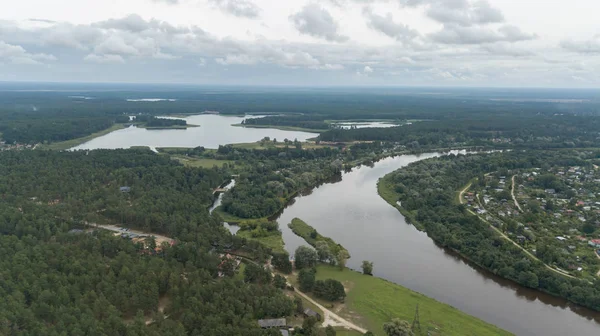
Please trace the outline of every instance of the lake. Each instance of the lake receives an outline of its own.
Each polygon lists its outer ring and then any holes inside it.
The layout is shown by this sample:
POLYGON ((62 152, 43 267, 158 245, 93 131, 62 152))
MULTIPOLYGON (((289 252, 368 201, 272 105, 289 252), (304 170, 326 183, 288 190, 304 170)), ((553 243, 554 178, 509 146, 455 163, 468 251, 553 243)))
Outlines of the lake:
POLYGON ((600 335, 600 313, 570 304, 565 300, 522 287, 512 282, 502 279, 467 262, 453 253, 437 246, 426 234, 409 225, 398 211, 378 196, 376 186, 378 179, 389 173, 416 161, 437 156, 441 154, 424 154, 419 156, 408 155, 384 159, 372 167, 362 166, 344 174, 340 182, 321 185, 305 196, 300 196, 282 212, 278 219, 288 251, 292 254, 298 246, 307 244, 286 226, 295 217, 301 218, 325 236, 329 236, 349 250, 351 258, 348 262, 348 267, 359 270, 363 260, 373 261, 375 275, 406 287, 453 306, 460 310, 519 335, 600 335))
POLYGON ((241 123, 246 117, 235 117, 207 114, 191 116, 184 118, 189 124, 201 126, 180 130, 149 130, 133 126, 125 129, 115 131, 75 147, 73 150, 130 148, 136 146, 147 146, 151 148, 164 147, 192 147, 203 146, 207 148, 218 148, 219 145, 256 142, 266 137, 280 141, 286 139, 304 141, 319 134, 313 133, 272 129, 261 129, 237 127, 231 125, 241 123))

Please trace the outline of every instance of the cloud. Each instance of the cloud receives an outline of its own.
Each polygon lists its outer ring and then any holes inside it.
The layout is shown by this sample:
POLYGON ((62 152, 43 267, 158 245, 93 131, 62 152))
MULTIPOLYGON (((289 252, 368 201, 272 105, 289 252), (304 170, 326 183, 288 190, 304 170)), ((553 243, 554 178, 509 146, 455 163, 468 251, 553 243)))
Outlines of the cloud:
POLYGON ((0 41, 0 61, 7 61, 16 64, 41 64, 42 62, 53 61, 57 60, 55 56, 43 53, 35 54, 30 53, 25 49, 22 46, 9 44, 2 41, 0 41))
POLYGON ((420 35, 418 31, 415 30, 404 24, 399 23, 395 23, 393 17, 391 13, 389 13, 385 16, 381 16, 374 13, 369 9, 367 9, 363 12, 367 20, 367 25, 371 28, 388 36, 397 40, 402 41, 407 41, 411 40, 420 35))
POLYGON ((179 4, 180 1, 178 0, 151 0, 152 2, 157 3, 165 3, 170 5, 174 5, 179 4))
POLYGON ((298 31, 304 34, 325 39, 329 41, 342 42, 347 41, 348 37, 338 34, 338 25, 329 12, 325 9, 316 4, 308 4, 299 12, 290 16, 290 19, 293 23, 298 31))
POLYGON ((252 2, 248 0, 208 0, 211 2, 217 7, 221 10, 227 13, 238 17, 249 18, 255 18, 259 17, 261 10, 257 5, 252 2))
POLYGON ((252 65, 257 64, 259 60, 255 58, 253 58, 248 55, 228 55, 224 58, 218 58, 215 60, 218 64, 225 65, 252 65))
POLYGON ((588 40, 565 40, 560 43, 560 46, 564 49, 569 51, 578 53, 583 54, 600 54, 600 34, 588 40))
POLYGON ((480 47, 488 53, 494 55, 502 56, 519 57, 526 57, 536 55, 531 50, 514 46, 513 44, 504 42, 499 42, 501 43, 485 44, 480 47))
POLYGON ((446 24, 455 24, 463 26, 482 25, 494 23, 501 23, 505 21, 503 14, 498 9, 494 8, 485 0, 478 1, 473 3, 459 0, 455 0, 451 1, 441 1, 429 7, 426 13, 428 17, 438 22, 446 24))
POLYGON ((125 63, 125 61, 122 56, 118 55, 106 55, 88 54, 84 59, 84 61, 89 62, 106 64, 104 63, 125 63))
POLYGON ((507 25, 503 26, 496 30, 491 28, 478 26, 472 27, 468 27, 452 24, 444 26, 442 30, 438 32, 430 34, 429 36, 433 41, 444 44, 465 44, 463 45, 502 42, 514 42, 530 40, 537 38, 536 35, 529 34, 522 32, 518 27, 507 25))

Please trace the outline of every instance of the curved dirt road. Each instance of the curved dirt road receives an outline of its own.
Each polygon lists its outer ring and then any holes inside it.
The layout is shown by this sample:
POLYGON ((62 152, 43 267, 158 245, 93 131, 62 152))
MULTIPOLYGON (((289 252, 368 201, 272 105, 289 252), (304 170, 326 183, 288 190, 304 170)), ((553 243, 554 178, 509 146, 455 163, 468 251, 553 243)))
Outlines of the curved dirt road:
POLYGON ((325 316, 323 318, 324 321, 323 326, 325 327, 332 323, 328 323, 328 320, 333 320, 336 322, 338 322, 331 326, 340 326, 357 331, 363 334, 367 332, 367 330, 356 325, 342 318, 338 315, 329 310, 318 303, 311 298, 307 295, 296 289, 295 293, 299 294, 301 296, 305 299, 313 304, 323 311, 325 316))

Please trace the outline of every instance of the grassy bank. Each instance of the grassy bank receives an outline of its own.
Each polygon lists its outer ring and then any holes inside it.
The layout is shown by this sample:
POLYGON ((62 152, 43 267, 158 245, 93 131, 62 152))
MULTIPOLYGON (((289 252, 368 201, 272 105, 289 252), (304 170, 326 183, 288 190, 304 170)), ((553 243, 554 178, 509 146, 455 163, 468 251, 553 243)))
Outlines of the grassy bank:
POLYGON ((313 133, 321 133, 327 131, 327 129, 312 129, 297 127, 289 126, 267 125, 254 125, 236 124, 231 125, 236 127, 257 128, 261 128, 276 129, 290 131, 297 131, 313 133))
POLYGON ((246 231, 240 230, 235 234, 238 236, 250 240, 254 240, 269 248, 276 253, 284 253, 286 252, 284 248, 284 242, 280 231, 275 232, 265 237, 255 238, 251 236, 251 231, 246 231))
POLYGON ((328 237, 325 237, 318 233, 313 227, 309 225, 305 222, 298 218, 294 218, 288 225, 293 232, 297 235, 304 239, 307 243, 314 247, 316 247, 317 242, 322 241, 328 244, 329 248, 333 255, 337 255, 340 250, 346 250, 342 245, 338 244, 332 239, 328 237))
POLYGON ((347 269, 340 272, 339 268, 325 265, 318 265, 317 280, 334 279, 343 283, 346 288, 347 294, 344 304, 337 306, 334 310, 340 309, 339 313, 342 317, 347 318, 370 330, 376 335, 385 335, 382 325, 395 317, 412 322, 417 304, 419 305, 420 324, 424 335, 428 332, 432 335, 480 336, 491 335, 511 335, 510 333, 462 312, 455 308, 398 285, 376 277, 369 276, 347 269))
POLYGON ((38 147, 39 149, 54 150, 65 150, 80 145, 93 139, 110 133, 117 130, 122 129, 126 126, 123 124, 116 124, 104 130, 91 134, 88 136, 69 140, 60 142, 56 142, 48 144, 41 145, 38 147))

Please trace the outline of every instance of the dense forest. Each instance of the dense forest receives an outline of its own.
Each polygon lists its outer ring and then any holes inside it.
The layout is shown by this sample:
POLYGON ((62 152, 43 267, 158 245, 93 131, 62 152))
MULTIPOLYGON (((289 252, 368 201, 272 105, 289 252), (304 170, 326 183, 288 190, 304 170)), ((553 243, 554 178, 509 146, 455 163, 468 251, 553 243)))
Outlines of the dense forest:
POLYGON ((218 250, 225 245, 232 247, 250 246, 224 229, 220 220, 208 214, 207 208, 212 202, 212 189, 223 182, 223 172, 217 169, 186 168, 169 159, 145 150, 119 150, 115 151, 69 152, 19 151, 0 153, 0 217, 0 249, 3 256, 0 266, 0 335, 277 335, 259 329, 256 320, 261 318, 287 316, 292 312, 292 301, 269 283, 242 280, 230 277, 218 278, 218 250), (155 254, 142 253, 140 245, 101 230, 78 231, 86 228, 85 221, 101 223, 116 222, 128 226, 165 233, 177 240, 173 246, 163 245, 161 251, 155 254), (128 192, 123 192, 120 186, 129 186, 128 192))
POLYGON ((221 146, 217 151, 216 157, 231 160, 238 160, 244 163, 241 174, 236 180, 236 186, 223 197, 222 210, 239 218, 258 218, 270 216, 281 210, 285 203, 299 192, 331 179, 339 175, 342 169, 341 161, 337 160, 340 152, 336 149, 327 148, 304 150, 296 147, 247 150, 243 149, 235 149, 230 146, 221 146))
MULTIPOLYGON (((422 89, 401 88, 355 89, 348 88, 342 89, 331 88, 319 90, 266 88, 262 89, 187 87, 164 87, 123 85, 117 89, 102 86, 78 85, 74 88, 68 85, 48 84, 44 91, 31 84, 10 85, 10 90, 0 91, 0 132, 4 141, 24 143, 53 142, 77 138, 108 128, 114 123, 128 123, 128 116, 144 114, 155 116, 180 114, 196 114, 208 111, 216 111, 223 114, 242 115, 247 113, 260 114, 290 114, 286 117, 274 116, 264 120, 246 120, 251 124, 289 126, 325 130, 329 128, 326 120, 370 119, 405 120, 480 120, 480 124, 492 124, 491 117, 511 121, 518 126, 520 118, 562 115, 586 115, 597 116, 600 112, 600 106, 594 92, 583 90, 526 90, 514 91, 502 89, 441 89, 423 96, 422 89), (580 103, 558 103, 548 97, 558 100, 562 97, 572 99, 581 99, 580 103), (15 87, 22 87, 22 91, 16 91, 15 87)), ((366 136, 361 133, 331 133, 322 139, 328 141, 342 141, 346 139, 391 140, 389 136, 366 136)))
POLYGON ((491 230, 489 225, 468 212, 465 207, 456 201, 456 192, 474 178, 495 171, 508 171, 512 169, 541 167, 548 164, 567 165, 586 165, 585 159, 597 158, 599 153, 567 151, 516 151, 512 152, 458 156, 451 155, 417 162, 386 176, 379 184, 380 193, 391 203, 402 202, 400 209, 406 217, 426 231, 429 236, 441 245, 459 252, 483 268, 528 287, 541 290, 593 309, 600 310, 600 281, 597 280, 592 284, 582 280, 566 278, 546 268, 541 262, 530 259, 524 252, 491 230))
POLYGON ((314 130, 327 130, 332 126, 325 122, 324 116, 314 115, 289 115, 287 116, 268 116, 260 118, 248 118, 242 121, 242 124, 248 126, 283 126, 296 127, 314 130))
POLYGON ((492 116, 480 119, 463 119, 436 121, 423 121, 399 127, 389 128, 364 128, 348 130, 336 129, 327 131, 318 137, 322 141, 344 142, 349 141, 385 141, 398 143, 412 149, 443 148, 465 146, 479 146, 493 148, 535 148, 539 149, 552 148, 584 148, 597 146, 600 138, 600 118, 596 117, 574 116, 558 116, 546 117, 538 116, 514 118, 500 118, 492 116))

